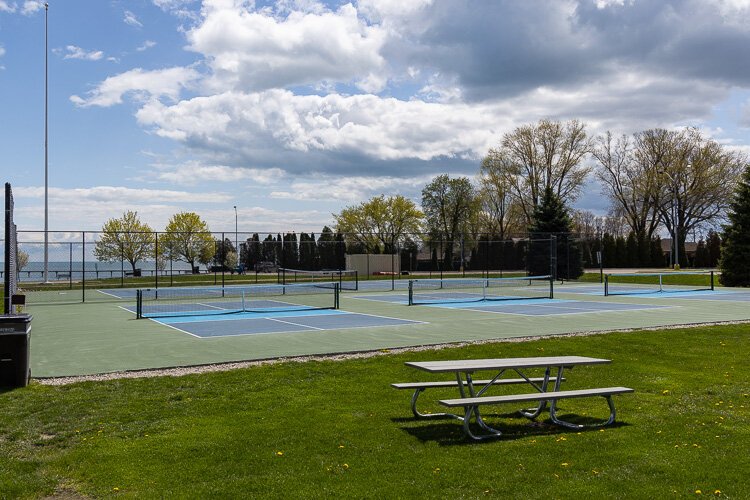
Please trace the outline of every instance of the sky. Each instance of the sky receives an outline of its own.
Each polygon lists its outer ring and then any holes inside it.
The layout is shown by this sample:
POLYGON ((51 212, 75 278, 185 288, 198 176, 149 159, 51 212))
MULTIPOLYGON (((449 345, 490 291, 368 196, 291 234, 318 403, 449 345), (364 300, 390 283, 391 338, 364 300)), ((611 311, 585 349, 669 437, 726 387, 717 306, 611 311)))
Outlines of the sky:
MULTIPOLYGON (((727 147, 750 152, 750 0, 357 0, 350 2, 306 0, 48 0, 49 226, 51 231, 98 230, 106 220, 132 209, 155 230, 162 230, 173 213, 197 211, 214 231, 235 231, 235 207, 240 231, 317 231, 333 222, 332 213, 380 194, 403 195, 419 204, 423 187, 437 174, 476 177, 482 157, 514 128, 543 119, 584 121, 590 135, 694 126, 727 147)), ((18 229, 44 229, 44 146, 45 8, 39 1, 0 0, 0 180, 13 183, 18 229)), ((609 203, 592 180, 573 207, 604 215, 609 203)))

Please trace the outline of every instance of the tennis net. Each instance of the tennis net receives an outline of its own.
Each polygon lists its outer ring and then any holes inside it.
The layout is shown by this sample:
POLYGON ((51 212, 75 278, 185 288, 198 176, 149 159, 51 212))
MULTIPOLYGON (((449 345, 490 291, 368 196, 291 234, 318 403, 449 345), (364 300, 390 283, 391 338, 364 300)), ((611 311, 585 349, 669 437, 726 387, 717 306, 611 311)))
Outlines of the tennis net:
POLYGON ((553 298, 553 281, 550 276, 527 276, 525 277, 491 278, 476 278, 417 279, 409 281, 409 305, 449 303, 492 301, 553 298))
POLYGON ((179 287, 152 289, 138 289, 136 312, 138 318, 215 315, 248 312, 262 313, 325 309, 339 309, 339 290, 338 283, 314 283, 316 284, 259 285, 228 287, 199 287, 195 288, 179 287))
POLYGON ((625 295, 659 293, 701 291, 714 290, 714 271, 690 271, 688 272, 641 273, 610 273, 605 275, 604 292, 605 296, 614 295, 625 295))
POLYGON ((355 270, 319 270, 315 271, 284 268, 278 268, 278 284, 306 283, 331 282, 338 282, 340 290, 358 290, 358 272, 355 270))

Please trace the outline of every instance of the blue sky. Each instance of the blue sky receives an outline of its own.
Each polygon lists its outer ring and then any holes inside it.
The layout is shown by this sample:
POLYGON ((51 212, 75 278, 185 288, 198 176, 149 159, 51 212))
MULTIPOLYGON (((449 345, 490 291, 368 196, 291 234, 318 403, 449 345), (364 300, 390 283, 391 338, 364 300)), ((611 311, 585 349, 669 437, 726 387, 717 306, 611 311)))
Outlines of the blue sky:
MULTIPOLYGON (((162 229, 171 215, 183 209, 200 213, 214 231, 233 230, 235 204, 243 231, 317 230, 332 222, 331 213, 379 194, 402 194, 419 202, 421 189, 436 174, 476 176, 482 156, 512 128, 544 118, 582 120, 592 136, 610 130, 619 134, 659 127, 697 126, 732 149, 750 150, 750 0, 575 0, 514 2, 473 0, 361 0, 352 2, 196 0, 49 0, 49 112, 50 230, 98 230, 106 219, 134 209, 155 229, 162 229)), ((3 180, 13 183, 20 229, 43 229, 44 10, 37 1, 0 0, 0 168, 3 180)), ((601 214, 607 211, 607 203, 593 180, 575 205, 601 214)))

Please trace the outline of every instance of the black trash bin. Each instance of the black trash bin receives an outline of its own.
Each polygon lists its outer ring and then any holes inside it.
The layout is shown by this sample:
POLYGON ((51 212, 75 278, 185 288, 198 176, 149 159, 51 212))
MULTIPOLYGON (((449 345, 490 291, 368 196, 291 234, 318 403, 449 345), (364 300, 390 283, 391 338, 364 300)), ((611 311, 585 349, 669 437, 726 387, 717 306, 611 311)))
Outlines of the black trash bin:
POLYGON ((25 387, 30 382, 30 366, 29 362, 30 350, 31 316, 27 314, 18 315, 0 315, 0 387, 25 387))

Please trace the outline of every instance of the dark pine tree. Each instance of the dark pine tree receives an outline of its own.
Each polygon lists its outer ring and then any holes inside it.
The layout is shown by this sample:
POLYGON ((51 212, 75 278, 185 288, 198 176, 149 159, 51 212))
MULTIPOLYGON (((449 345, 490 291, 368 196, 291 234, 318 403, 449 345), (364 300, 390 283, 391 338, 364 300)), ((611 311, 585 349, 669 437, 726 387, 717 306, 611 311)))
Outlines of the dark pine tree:
POLYGON ((528 272, 532 275, 550 275, 550 266, 551 251, 549 241, 543 241, 553 235, 557 236, 556 252, 557 262, 554 278, 562 280, 578 279, 583 273, 582 259, 578 242, 569 237, 571 226, 571 221, 567 209, 562 201, 551 189, 547 188, 541 201, 534 212, 532 224, 528 230, 531 241, 527 258, 528 272))
POLYGON ((750 164, 745 169, 742 178, 737 187, 734 198, 730 206, 730 211, 728 215, 729 223, 724 226, 719 267, 721 272, 720 283, 726 286, 750 286, 750 164))
POLYGON ((628 235, 626 241, 626 261, 625 263, 627 267, 632 268, 638 267, 640 265, 638 249, 638 242, 635 233, 631 231, 628 235))
POLYGON ((708 234, 706 245, 707 245, 708 255, 708 266, 712 268, 717 266, 720 258, 721 252, 721 237, 716 231, 710 230, 708 234))

